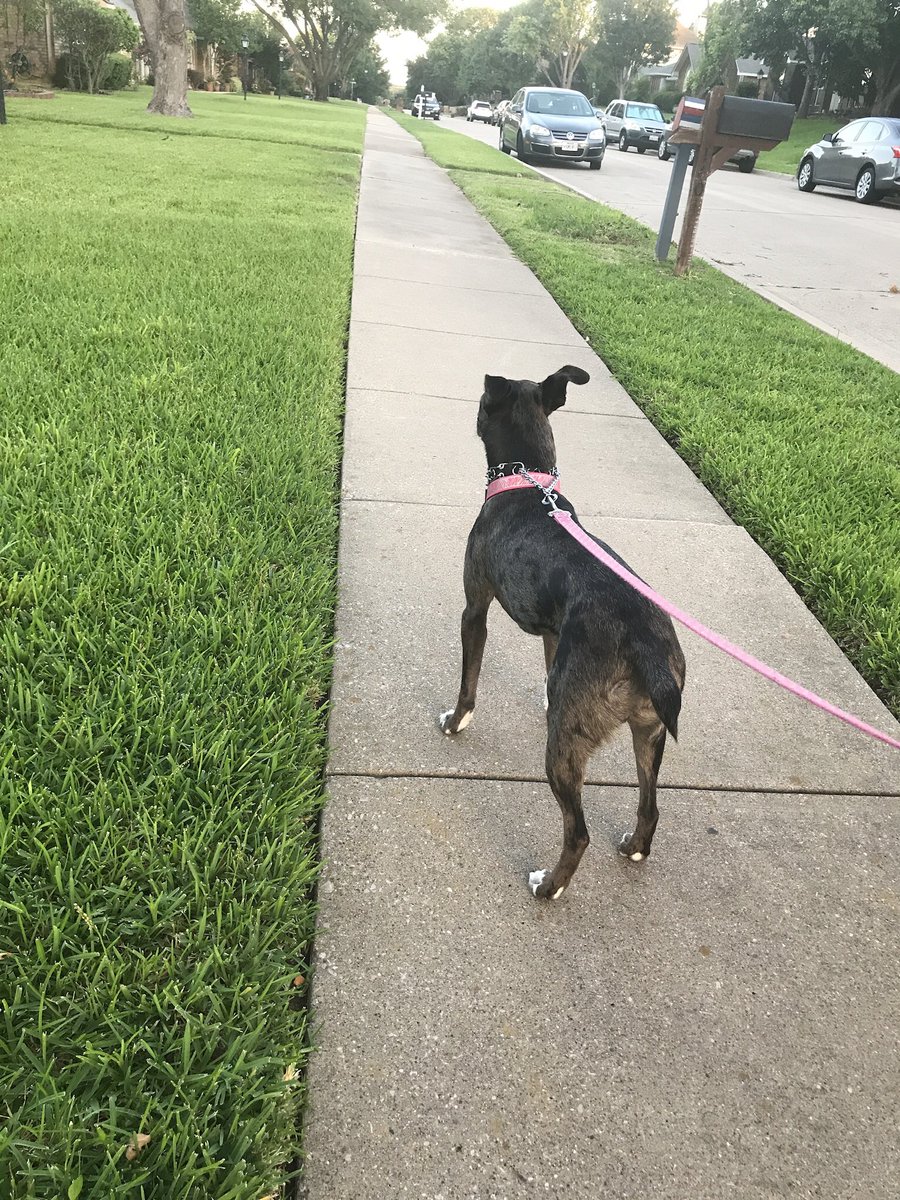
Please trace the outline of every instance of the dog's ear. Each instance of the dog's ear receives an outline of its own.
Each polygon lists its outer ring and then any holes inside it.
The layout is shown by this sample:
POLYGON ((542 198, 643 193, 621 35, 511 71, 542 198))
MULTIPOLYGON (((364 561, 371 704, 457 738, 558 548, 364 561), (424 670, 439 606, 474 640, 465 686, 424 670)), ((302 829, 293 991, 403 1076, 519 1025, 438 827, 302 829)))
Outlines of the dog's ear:
POLYGON ((485 407, 490 410, 498 408, 510 398, 512 393, 512 386, 511 381, 501 376, 484 375, 484 397, 485 407))
POLYGON ((546 378, 541 385, 541 399, 544 410, 548 415, 563 405, 566 399, 566 388, 568 383, 582 385, 588 382, 590 377, 587 372, 575 366, 567 365, 546 378))

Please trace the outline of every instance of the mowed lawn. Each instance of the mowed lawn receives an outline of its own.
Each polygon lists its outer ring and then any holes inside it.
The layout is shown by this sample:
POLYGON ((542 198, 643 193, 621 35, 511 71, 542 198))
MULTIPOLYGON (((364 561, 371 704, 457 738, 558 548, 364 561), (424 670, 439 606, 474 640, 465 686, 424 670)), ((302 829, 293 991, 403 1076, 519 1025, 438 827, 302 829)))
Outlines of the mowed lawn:
POLYGON ((509 170, 510 159, 483 143, 392 113, 425 147, 542 282, 632 396, 726 508, 766 550, 882 699, 900 716, 900 381, 893 371, 782 310, 699 260, 683 280, 653 258, 655 234, 635 220, 530 173, 518 177, 509 170))
POLYGON ((196 123, 142 117, 144 95, 12 102, 0 139, 3 202, 0 206, 0 681, 5 709, 0 748, 0 1197, 259 1200, 275 1190, 295 1154, 307 1031, 304 1006, 335 592, 336 505, 356 194, 365 111, 359 106, 198 95, 196 123))
POLYGON ((832 116, 801 119, 795 119, 791 131, 790 137, 770 151, 761 153, 758 162, 758 168, 787 174, 795 174, 804 151, 828 134, 835 132, 847 124, 847 118, 832 116))

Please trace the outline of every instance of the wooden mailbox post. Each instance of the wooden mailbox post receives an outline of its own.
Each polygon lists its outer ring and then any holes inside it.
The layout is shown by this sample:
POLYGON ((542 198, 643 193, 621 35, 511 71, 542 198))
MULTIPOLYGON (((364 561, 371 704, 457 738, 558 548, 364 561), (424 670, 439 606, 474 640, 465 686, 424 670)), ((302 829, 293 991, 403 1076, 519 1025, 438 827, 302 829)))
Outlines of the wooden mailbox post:
POLYGON ((657 259, 666 259, 691 146, 695 148, 694 166, 676 259, 675 275, 683 275, 690 266, 706 182, 710 174, 724 164, 737 149, 770 150, 789 136, 794 114, 793 105, 724 95, 726 90, 721 86, 712 88, 707 101, 690 97, 683 97, 673 120, 669 143, 677 149, 657 245, 657 259))

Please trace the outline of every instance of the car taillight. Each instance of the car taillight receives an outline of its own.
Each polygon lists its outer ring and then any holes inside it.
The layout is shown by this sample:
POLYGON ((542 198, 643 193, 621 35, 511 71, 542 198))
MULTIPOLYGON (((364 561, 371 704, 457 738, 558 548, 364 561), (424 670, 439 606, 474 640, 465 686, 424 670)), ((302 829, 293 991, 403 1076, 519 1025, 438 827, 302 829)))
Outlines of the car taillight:
POLYGON ((900 159, 900 146, 892 146, 892 151, 893 157, 900 159))

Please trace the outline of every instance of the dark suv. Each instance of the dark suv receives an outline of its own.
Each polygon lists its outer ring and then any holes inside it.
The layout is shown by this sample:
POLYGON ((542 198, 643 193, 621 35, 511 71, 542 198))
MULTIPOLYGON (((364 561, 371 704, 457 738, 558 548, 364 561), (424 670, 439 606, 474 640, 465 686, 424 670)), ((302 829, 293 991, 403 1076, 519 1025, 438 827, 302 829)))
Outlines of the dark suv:
POLYGON ((411 114, 415 117, 429 118, 436 121, 440 119, 440 104, 434 93, 420 93, 416 95, 411 108, 411 114))

